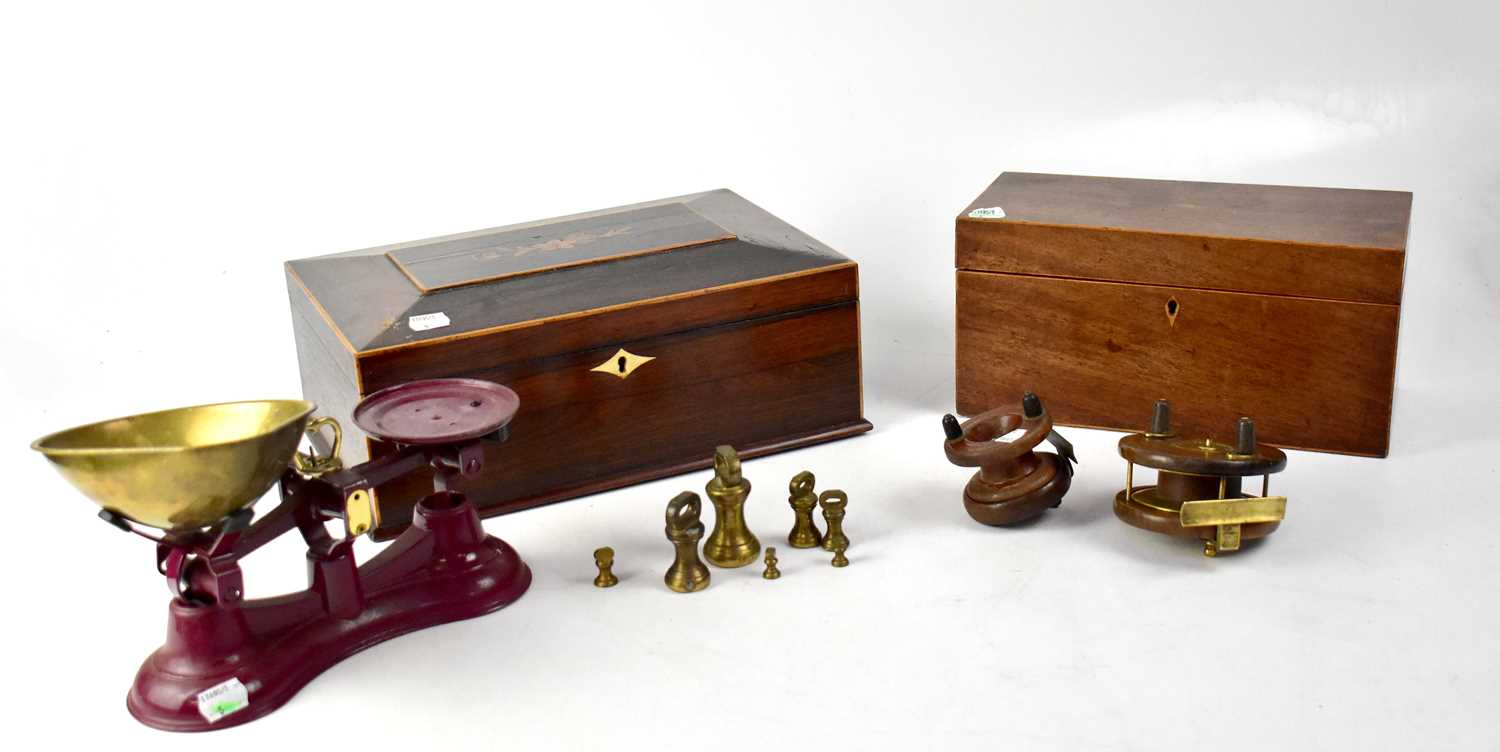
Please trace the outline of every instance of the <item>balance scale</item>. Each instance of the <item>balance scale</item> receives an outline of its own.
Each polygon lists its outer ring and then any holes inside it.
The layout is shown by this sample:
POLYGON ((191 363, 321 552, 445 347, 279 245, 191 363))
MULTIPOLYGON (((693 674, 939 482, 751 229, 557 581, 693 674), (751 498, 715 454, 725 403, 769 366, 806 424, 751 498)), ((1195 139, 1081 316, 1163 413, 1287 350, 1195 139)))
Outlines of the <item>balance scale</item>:
POLYGON ((73 485, 103 508, 98 515, 118 528, 155 541, 157 566, 170 591, 166 642, 144 661, 126 698, 129 712, 145 725, 172 731, 204 731, 242 724, 275 711, 318 674, 360 650, 405 633, 494 611, 517 600, 531 584, 531 571, 511 546, 484 532, 474 507, 451 483, 482 471, 484 442, 505 440, 520 399, 508 387, 472 379, 433 379, 399 385, 368 396, 354 409, 353 422, 373 440, 393 445, 394 452, 346 469, 339 463, 340 425, 330 417, 312 419, 315 404, 292 400, 223 403, 124 417, 54 433, 33 443, 73 485), (240 558, 295 528, 307 544, 308 589, 276 597, 245 600, 240 558), (373 559, 358 567, 352 550, 356 539, 380 523, 373 489, 386 481, 431 468, 434 490, 417 505, 409 528, 373 559), (303 434, 330 430, 333 449, 324 457, 297 452, 303 434), (279 485, 280 505, 255 520, 251 505, 274 485, 279 485), (344 522, 344 536, 335 539, 323 524, 336 518, 344 522))

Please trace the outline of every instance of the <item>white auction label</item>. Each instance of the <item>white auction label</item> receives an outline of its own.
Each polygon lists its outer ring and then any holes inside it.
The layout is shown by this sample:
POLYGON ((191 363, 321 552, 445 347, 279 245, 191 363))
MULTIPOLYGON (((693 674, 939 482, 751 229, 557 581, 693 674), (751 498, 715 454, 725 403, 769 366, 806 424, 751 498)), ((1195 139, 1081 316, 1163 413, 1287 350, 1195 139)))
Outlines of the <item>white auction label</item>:
POLYGON ((210 723, 214 723, 226 716, 244 709, 248 706, 248 689, 238 678, 231 678, 197 694, 196 698, 199 714, 210 723))
POLYGON ((997 207, 979 208, 973 210, 968 213, 968 217, 973 218, 979 218, 1002 219, 1007 217, 1002 207, 997 207))
POLYGON ((409 328, 413 331, 424 331, 449 326, 451 322, 444 312, 431 313, 411 316, 408 319, 409 328))

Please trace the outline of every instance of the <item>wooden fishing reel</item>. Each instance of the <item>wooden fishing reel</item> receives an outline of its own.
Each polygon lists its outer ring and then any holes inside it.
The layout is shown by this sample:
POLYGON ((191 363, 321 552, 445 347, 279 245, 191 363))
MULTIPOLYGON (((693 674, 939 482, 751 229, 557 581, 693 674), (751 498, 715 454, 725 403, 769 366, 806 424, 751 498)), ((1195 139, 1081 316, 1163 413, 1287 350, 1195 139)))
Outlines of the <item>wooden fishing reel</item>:
POLYGON ((1127 463, 1126 486, 1115 498, 1115 515, 1133 526, 1160 533, 1203 540, 1205 557, 1240 549, 1242 541, 1265 537, 1277 528, 1285 515, 1286 496, 1269 496, 1269 476, 1286 468, 1286 454, 1273 446, 1257 445, 1253 420, 1244 416, 1238 420, 1235 445, 1231 446, 1206 438, 1179 438, 1171 428, 1169 403, 1163 399, 1155 403, 1149 430, 1121 438, 1118 449, 1127 463), (1136 487, 1133 475, 1136 464, 1157 469, 1157 485, 1136 487), (1261 496, 1250 496, 1240 492, 1243 477, 1262 476, 1261 496))
POLYGON ((1023 397, 1020 411, 1008 406, 987 411, 961 424, 953 415, 944 415, 945 452, 950 463, 963 467, 980 467, 965 487, 964 506, 972 518, 986 525, 1007 526, 1030 520, 1059 505, 1070 486, 1074 457, 1071 445, 1054 430, 1052 420, 1035 394, 1027 392, 1023 397), (1058 454, 1033 451, 1044 439, 1058 448, 1058 454), (1011 441, 997 440, 1018 429, 1023 432, 1011 441))

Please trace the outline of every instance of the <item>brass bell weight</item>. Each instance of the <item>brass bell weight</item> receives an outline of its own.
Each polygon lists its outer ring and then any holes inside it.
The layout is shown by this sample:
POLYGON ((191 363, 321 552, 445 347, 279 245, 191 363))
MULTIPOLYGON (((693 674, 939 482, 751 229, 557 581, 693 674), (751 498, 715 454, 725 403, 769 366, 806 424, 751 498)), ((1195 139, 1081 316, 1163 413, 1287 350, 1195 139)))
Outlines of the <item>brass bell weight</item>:
MULTIPOLYGON (((743 475, 740 460, 732 446, 717 446, 714 458, 714 478, 706 485, 706 492, 714 506, 716 517, 713 530, 703 542, 702 557, 710 563, 725 568, 742 567, 756 560, 762 549, 759 541, 749 529, 744 517, 744 507, 752 486, 743 475)), ((850 543, 842 528, 849 497, 842 490, 832 489, 815 494, 815 478, 811 472, 802 471, 789 481, 789 503, 794 513, 794 523, 787 540, 795 548, 822 548, 834 553, 833 567, 843 567, 849 564, 846 553, 850 543), (827 527, 827 535, 820 533, 812 515, 814 508, 820 508, 827 527)), ((675 559, 665 576, 667 587, 678 592, 694 592, 707 587, 711 575, 699 556, 697 543, 703 536, 704 526, 700 520, 701 502, 697 494, 684 492, 673 499, 666 511, 666 535, 675 547, 675 559)), ((762 578, 773 581, 782 577, 775 548, 765 548, 762 578)))
POLYGON ((779 560, 776 555, 774 547, 767 547, 765 550, 764 561, 765 567, 762 574, 763 578, 769 580, 777 579, 781 577, 781 573, 778 567, 779 560))
POLYGON ((672 499, 666 509, 666 536, 675 548, 675 559, 663 577, 668 588, 676 592, 689 593, 698 591, 707 587, 710 581, 710 571, 699 558, 698 545, 704 534, 704 527, 700 520, 702 504, 698 495, 692 492, 682 492, 672 499))
POLYGON ((594 550, 594 560, 598 573, 593 584, 600 588, 609 588, 619 583, 619 579, 612 571, 615 552, 611 547, 604 547, 594 550))
POLYGON ((715 451, 714 464, 715 477, 706 485, 706 492, 715 509, 714 527, 703 547, 703 557, 714 565, 727 568, 744 566, 756 560, 761 549, 760 542, 749 529, 744 517, 744 506, 751 489, 751 483, 742 475, 740 460, 731 446, 718 446, 715 451))
POLYGON ((810 471, 802 471, 795 475, 789 483, 789 503, 794 513, 794 524, 788 536, 788 542, 792 547, 802 549, 819 547, 823 541, 823 535, 818 529, 812 516, 814 508, 818 506, 818 498, 815 492, 815 476, 810 471))
POLYGON ((1217 442, 1211 437, 1193 438, 1178 436, 1172 428, 1170 405, 1165 399, 1156 401, 1148 430, 1121 438, 1118 450, 1127 463, 1125 488, 1115 496, 1114 511, 1117 517, 1130 525, 1155 532, 1202 540, 1206 557, 1241 549, 1243 541, 1265 537, 1278 528, 1285 515, 1286 497, 1269 495, 1269 475, 1285 469, 1287 457, 1280 449, 1257 442, 1254 422, 1245 416, 1236 423, 1234 445, 1217 442), (1136 464, 1157 470, 1156 485, 1136 485, 1134 474, 1136 464), (1241 492, 1244 477, 1263 476, 1259 497, 1241 492))
POLYGON ((1003 407, 984 412, 961 424, 953 415, 944 415, 944 450, 950 463, 963 467, 979 467, 966 486, 963 495, 965 509, 974 520, 992 526, 1014 525, 1038 517, 1048 509, 1059 506, 1071 483, 1073 456, 1071 444, 1054 430, 1051 417, 1035 394, 1026 392, 1019 408, 1003 407), (1033 451, 1043 440, 1053 444, 1058 453, 1033 451), (1022 433, 1011 441, 997 440, 1018 429, 1022 433))
POLYGON ((848 502, 848 496, 843 490, 831 489, 820 494, 818 501, 828 530, 821 543, 822 549, 840 554, 849 547, 850 542, 842 527, 848 502))

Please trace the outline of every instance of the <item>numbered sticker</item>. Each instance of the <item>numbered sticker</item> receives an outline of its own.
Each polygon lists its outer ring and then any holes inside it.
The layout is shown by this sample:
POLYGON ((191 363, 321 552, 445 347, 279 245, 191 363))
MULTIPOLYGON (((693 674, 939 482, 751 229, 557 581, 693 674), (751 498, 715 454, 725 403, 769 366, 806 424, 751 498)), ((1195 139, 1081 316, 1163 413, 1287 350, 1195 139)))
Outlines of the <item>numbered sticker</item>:
POLYGON ((230 679, 201 692, 196 696, 198 711, 207 722, 214 723, 229 715, 242 710, 248 707, 248 688, 237 678, 230 679))
POLYGON ((1002 207, 997 207, 979 208, 973 210, 968 213, 968 217, 973 218, 1002 219, 1007 217, 1002 207))
POLYGON ((408 327, 415 332, 425 331, 449 326, 451 322, 444 312, 437 312, 426 314, 416 315, 408 317, 408 327))

